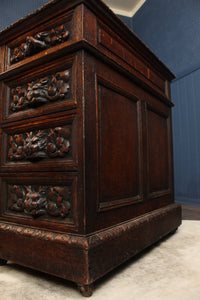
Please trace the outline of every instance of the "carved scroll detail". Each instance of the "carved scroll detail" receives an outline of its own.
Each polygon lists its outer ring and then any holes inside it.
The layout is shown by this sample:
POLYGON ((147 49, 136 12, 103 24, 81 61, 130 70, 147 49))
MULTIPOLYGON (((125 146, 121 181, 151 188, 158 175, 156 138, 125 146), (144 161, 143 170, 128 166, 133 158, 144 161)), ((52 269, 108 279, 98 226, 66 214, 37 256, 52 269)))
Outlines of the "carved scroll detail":
POLYGON ((52 102, 59 100, 65 99, 69 93, 70 88, 69 83, 70 74, 69 70, 65 70, 67 71, 60 72, 38 80, 32 82, 22 87, 20 86, 11 89, 10 111, 13 112, 20 111, 29 108, 42 105, 47 103, 52 102))
POLYGON ((70 201, 71 203, 71 187, 65 186, 40 186, 12 185, 8 185, 8 196, 9 201, 8 208, 9 210, 24 213, 27 215, 33 216, 35 218, 46 215, 49 216, 66 218, 69 215, 71 206, 70 201))
POLYGON ((69 32, 67 29, 67 25, 65 24, 52 29, 48 31, 41 32, 33 36, 28 36, 26 39, 25 43, 23 43, 19 46, 15 48, 11 51, 11 55, 10 60, 11 64, 15 63, 27 57, 37 53, 43 50, 51 47, 57 44, 60 44, 68 40, 69 36, 69 32))
POLYGON ((27 160, 31 161, 44 159, 47 158, 62 158, 66 156, 69 152, 70 148, 70 138, 71 132, 70 127, 57 127, 53 129, 48 129, 28 132, 26 133, 16 134, 12 136, 9 136, 8 147, 9 147, 8 154, 8 159, 12 161, 20 161, 27 160))

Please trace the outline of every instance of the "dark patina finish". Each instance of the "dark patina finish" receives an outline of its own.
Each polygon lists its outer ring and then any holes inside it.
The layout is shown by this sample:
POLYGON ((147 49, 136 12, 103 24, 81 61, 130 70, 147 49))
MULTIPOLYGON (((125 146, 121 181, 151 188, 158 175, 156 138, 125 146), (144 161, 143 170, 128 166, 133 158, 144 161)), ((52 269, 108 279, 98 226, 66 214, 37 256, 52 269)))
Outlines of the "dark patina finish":
POLYGON ((168 234, 175 231, 181 222, 181 208, 174 201, 172 145, 171 112, 170 81, 175 77, 166 67, 101 1, 85 0, 54 0, 41 9, 19 21, 0 33, 0 144, 1 148, 0 167, 0 265, 5 264, 7 260, 75 282, 84 296, 90 296, 93 291, 93 283, 111 270, 168 234))

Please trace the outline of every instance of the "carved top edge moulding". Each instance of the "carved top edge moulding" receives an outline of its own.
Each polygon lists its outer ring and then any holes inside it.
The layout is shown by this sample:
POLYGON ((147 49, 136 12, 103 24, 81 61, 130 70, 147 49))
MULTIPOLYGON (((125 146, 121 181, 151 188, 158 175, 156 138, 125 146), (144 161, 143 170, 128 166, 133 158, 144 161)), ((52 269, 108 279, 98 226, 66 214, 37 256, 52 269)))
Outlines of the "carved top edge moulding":
MULTIPOLYGON (((84 42, 84 45, 91 42, 83 30, 82 35, 77 35, 77 28, 73 28, 73 20, 72 23, 72 33, 71 29, 66 27, 66 22, 64 21, 61 25, 61 19, 65 17, 69 12, 73 12, 73 18, 79 18, 80 22, 83 22, 84 18, 80 14, 76 12, 76 8, 81 4, 83 4, 91 10, 95 14, 99 21, 101 20, 126 42, 146 59, 150 65, 153 65, 170 80, 172 80, 175 76, 159 59, 113 12, 103 1, 99 0, 94 1, 92 0, 76 0, 72 1, 60 0, 53 0, 34 12, 11 25, 7 28, 0 32, 0 45, 7 44, 7 45, 12 44, 13 48, 11 46, 11 66, 15 64, 18 61, 22 60, 26 57, 64 42, 70 38, 72 43, 79 43, 80 48, 81 46, 80 41, 84 42), (58 18, 60 20, 58 26, 56 25, 49 28, 49 22, 54 18, 58 18), (36 21, 39 28, 44 28, 44 31, 39 31, 32 35, 30 33, 35 27, 36 21), (20 44, 14 43, 12 42, 20 36, 18 35, 25 36, 24 41, 20 44), (47 31, 44 26, 48 27, 47 31)), ((82 26, 86 26, 83 23, 82 26)))

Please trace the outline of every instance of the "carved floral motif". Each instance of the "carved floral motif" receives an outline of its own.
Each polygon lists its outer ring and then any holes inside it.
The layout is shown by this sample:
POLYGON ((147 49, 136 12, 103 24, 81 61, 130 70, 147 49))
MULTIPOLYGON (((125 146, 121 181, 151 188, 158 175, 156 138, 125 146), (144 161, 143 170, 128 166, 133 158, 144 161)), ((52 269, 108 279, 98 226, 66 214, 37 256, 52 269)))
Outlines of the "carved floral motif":
POLYGON ((22 87, 20 86, 11 89, 10 112, 14 112, 41 105, 59 100, 65 99, 69 93, 70 88, 69 83, 69 72, 68 70, 60 72, 38 80, 32 82, 22 87))
POLYGON ((39 160, 47 158, 60 158, 64 157, 69 153, 70 147, 70 140, 69 142, 71 131, 69 127, 57 127, 53 129, 47 129, 18 134, 12 135, 14 136, 9 136, 8 145, 9 148, 8 153, 8 159, 13 161, 31 160, 29 161, 39 160))
POLYGON ((66 24, 64 24, 52 29, 48 31, 41 32, 33 36, 28 36, 26 39, 25 43, 23 43, 17 47, 12 50, 10 60, 11 64, 15 63, 27 57, 37 53, 43 50, 64 42, 68 40, 69 36, 69 32, 67 28, 66 24))
POLYGON ((70 203, 71 199, 71 187, 63 186, 53 186, 55 187, 46 186, 10 185, 8 185, 9 209, 10 210, 27 214, 35 218, 41 216, 47 215, 55 217, 60 217, 64 218, 68 216, 70 211, 71 205, 70 203))

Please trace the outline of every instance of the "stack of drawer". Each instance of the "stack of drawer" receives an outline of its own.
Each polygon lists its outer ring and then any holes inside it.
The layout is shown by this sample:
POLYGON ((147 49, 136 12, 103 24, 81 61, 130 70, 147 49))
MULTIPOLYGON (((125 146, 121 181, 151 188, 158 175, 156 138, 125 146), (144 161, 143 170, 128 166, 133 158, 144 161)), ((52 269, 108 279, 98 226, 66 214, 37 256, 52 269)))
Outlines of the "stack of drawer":
POLYGON ((40 25, 31 24, 30 28, 23 26, 24 34, 17 31, 1 49, 2 72, 1 77, 1 174, 2 178, 1 187, 2 194, 1 205, 2 216, 5 221, 45 228, 76 232, 78 227, 78 216, 74 215, 77 210, 77 185, 79 178, 78 165, 81 152, 81 121, 77 119, 81 112, 81 106, 78 102, 76 92, 78 88, 77 74, 80 72, 78 64, 78 52, 62 55, 57 55, 57 51, 70 45, 73 39, 72 26, 73 10, 70 11, 40 25))

